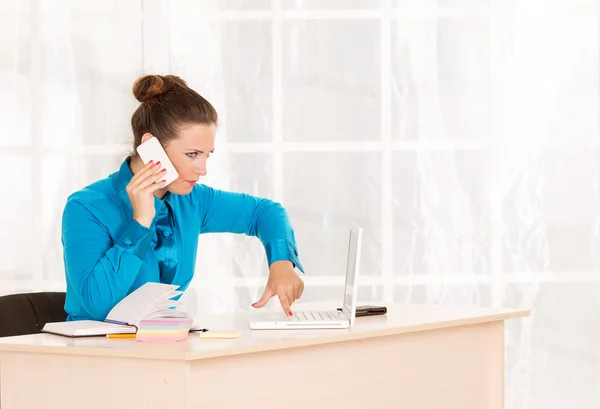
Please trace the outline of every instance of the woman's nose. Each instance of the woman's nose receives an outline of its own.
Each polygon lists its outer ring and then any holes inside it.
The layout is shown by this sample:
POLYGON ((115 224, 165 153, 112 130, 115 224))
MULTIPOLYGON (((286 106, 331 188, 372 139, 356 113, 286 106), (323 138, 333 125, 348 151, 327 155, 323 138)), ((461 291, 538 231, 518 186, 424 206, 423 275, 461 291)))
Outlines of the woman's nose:
POLYGON ((195 170, 195 173, 201 176, 205 176, 207 173, 206 165, 204 162, 203 164, 198 166, 195 170))

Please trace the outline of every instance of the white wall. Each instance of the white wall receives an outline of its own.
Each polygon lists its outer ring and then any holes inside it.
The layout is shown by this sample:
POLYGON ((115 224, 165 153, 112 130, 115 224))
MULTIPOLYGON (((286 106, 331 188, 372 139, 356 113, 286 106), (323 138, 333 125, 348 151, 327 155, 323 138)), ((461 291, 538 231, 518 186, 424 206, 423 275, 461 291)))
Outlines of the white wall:
MULTIPOLYGON (((115 171, 131 144, 129 120, 137 104, 131 93, 132 82, 143 72, 179 74, 216 106, 221 116, 216 155, 210 161, 208 184, 281 200, 293 215, 302 259, 307 270, 305 301, 341 296, 344 267, 345 224, 358 221, 366 228, 360 295, 363 300, 408 303, 433 303, 534 308, 533 317, 507 324, 507 408, 580 409, 600 407, 600 346, 599 203, 598 6, 596 1, 407 0, 267 1, 132 1, 0 0, 0 154, 5 188, 0 204, 0 293, 65 288, 59 235, 62 207, 67 194, 115 171)), ((244 309, 257 300, 267 272, 263 250, 257 240, 223 235, 201 238, 197 275, 192 286, 200 309, 214 311, 244 309)))

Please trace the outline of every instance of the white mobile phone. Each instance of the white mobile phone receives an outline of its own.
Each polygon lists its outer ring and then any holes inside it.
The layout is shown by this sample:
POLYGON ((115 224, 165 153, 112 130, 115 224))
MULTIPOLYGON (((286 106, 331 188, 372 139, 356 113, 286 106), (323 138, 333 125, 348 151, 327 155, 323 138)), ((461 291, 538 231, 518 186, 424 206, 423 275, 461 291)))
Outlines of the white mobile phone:
POLYGON ((164 178, 158 180, 158 182, 163 179, 166 181, 164 186, 167 186, 178 178, 178 174, 165 151, 156 137, 151 137, 151 138, 137 147, 137 151, 144 164, 146 164, 151 160, 155 163, 160 162, 160 167, 157 172, 164 168, 166 171, 164 178))

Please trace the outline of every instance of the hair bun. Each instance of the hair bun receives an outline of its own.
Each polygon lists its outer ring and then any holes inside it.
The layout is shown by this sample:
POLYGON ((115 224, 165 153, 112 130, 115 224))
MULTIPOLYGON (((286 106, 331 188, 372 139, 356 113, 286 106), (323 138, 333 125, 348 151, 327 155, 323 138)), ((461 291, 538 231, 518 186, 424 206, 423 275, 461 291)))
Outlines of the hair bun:
POLYGON ((163 76, 159 75, 144 75, 136 80, 133 86, 133 94, 138 101, 143 103, 155 97, 166 93, 170 91, 175 87, 180 87, 187 88, 187 83, 178 76, 170 75, 163 76))

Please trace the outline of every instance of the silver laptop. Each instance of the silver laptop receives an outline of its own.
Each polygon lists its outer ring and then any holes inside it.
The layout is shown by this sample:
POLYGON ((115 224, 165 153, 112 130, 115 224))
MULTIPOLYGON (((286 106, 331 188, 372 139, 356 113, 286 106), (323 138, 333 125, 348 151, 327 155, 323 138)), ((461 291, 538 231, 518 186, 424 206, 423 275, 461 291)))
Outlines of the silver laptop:
POLYGON ((337 328, 349 328, 355 323, 357 291, 358 290, 357 279, 359 272, 360 259, 363 231, 361 227, 357 227, 350 230, 348 248, 347 264, 344 295, 341 308, 327 311, 295 311, 293 316, 286 316, 283 311, 271 313, 257 313, 249 317, 249 327, 252 329, 314 329, 337 328))

